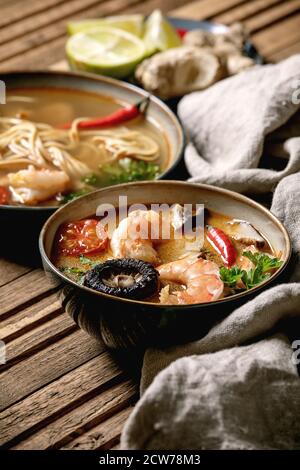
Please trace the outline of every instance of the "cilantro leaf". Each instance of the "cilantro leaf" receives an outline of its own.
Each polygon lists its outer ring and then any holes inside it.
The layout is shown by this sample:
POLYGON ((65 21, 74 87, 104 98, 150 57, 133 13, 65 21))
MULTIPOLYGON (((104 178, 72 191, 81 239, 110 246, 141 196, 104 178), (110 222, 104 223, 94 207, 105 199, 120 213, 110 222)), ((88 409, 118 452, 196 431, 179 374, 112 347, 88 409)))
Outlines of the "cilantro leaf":
POLYGON ((245 251, 242 256, 246 256, 256 267, 260 269, 262 273, 265 273, 273 269, 277 269, 278 268, 282 265, 282 261, 275 257, 272 257, 264 253, 260 253, 260 252, 253 253, 249 251, 245 251))
POLYGON ((248 271, 244 270, 237 266, 234 266, 230 268, 222 267, 220 269, 220 278, 229 288, 236 289, 237 282, 241 280, 247 290, 252 288, 270 278, 272 274, 270 271, 274 269, 278 269, 283 263, 279 259, 260 252, 253 253, 249 251, 246 251, 242 254, 249 259, 253 263, 254 267, 248 271))
POLYGON ((141 161, 126 157, 121 159, 117 162, 112 164, 106 164, 101 167, 101 172, 97 173, 93 173, 83 178, 83 183, 96 187, 102 187, 114 184, 146 180, 154 180, 159 175, 160 171, 159 165, 152 162, 141 161))
POLYGON ((91 268, 95 267, 98 263, 99 265, 99 261, 95 261, 89 258, 82 254, 81 253, 79 260, 82 265, 87 265, 91 268))
POLYGON ((223 266, 223 267, 220 268, 220 275, 221 279, 227 286, 231 288, 235 288, 238 281, 241 280, 243 275, 244 271, 242 270, 237 266, 235 266, 231 268, 227 268, 223 266))
POLYGON ((59 270, 63 273, 67 275, 72 275, 70 276, 75 277, 77 282, 81 283, 86 272, 77 267, 59 267, 59 270))
POLYGON ((79 189, 81 190, 71 192, 62 196, 61 204, 65 204, 79 197, 89 193, 91 190, 87 188, 85 188, 79 189))
POLYGON ((271 274, 272 273, 262 273, 261 269, 257 267, 253 269, 251 269, 248 271, 243 271, 243 273, 242 280, 246 288, 246 289, 250 289, 266 280, 266 279, 270 278, 271 274))

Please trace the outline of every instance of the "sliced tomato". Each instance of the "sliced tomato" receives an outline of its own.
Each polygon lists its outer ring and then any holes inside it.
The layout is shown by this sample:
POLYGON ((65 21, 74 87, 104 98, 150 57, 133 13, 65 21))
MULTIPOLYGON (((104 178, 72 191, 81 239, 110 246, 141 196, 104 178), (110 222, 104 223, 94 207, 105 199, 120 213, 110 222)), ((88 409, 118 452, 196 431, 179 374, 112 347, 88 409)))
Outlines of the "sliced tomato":
POLYGON ((92 219, 85 219, 78 221, 70 222, 62 225, 59 231, 58 238, 58 248, 59 252, 68 255, 74 255, 94 253, 104 250, 107 246, 108 240, 107 232, 98 220, 92 219))
POLYGON ((9 189, 3 186, 0 186, 0 205, 4 205, 9 204, 10 194, 9 189))

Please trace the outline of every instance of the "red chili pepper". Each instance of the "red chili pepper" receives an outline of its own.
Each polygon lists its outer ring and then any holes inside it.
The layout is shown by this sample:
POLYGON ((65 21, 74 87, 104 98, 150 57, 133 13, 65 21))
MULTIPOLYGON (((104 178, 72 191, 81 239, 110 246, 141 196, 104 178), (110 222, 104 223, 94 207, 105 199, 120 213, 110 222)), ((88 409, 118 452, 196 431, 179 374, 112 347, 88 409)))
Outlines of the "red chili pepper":
POLYGON ((8 189, 5 187, 1 186, 0 189, 0 205, 4 205, 9 204, 10 193, 8 189))
MULTIPOLYGON (((100 128, 109 127, 114 126, 133 119, 137 117, 141 114, 145 114, 149 104, 150 98, 149 96, 136 104, 125 107, 118 110, 109 115, 102 118, 98 118, 80 122, 78 126, 79 129, 100 128)), ((70 122, 61 126, 64 129, 69 129, 71 126, 70 122)))
POLYGON ((229 238, 223 231, 219 229, 214 227, 208 226, 207 238, 210 243, 220 256, 225 265, 229 267, 235 263, 236 257, 236 252, 234 246, 229 238))
POLYGON ((178 34, 181 38, 183 38, 187 32, 187 30, 183 28, 177 28, 176 30, 178 34))

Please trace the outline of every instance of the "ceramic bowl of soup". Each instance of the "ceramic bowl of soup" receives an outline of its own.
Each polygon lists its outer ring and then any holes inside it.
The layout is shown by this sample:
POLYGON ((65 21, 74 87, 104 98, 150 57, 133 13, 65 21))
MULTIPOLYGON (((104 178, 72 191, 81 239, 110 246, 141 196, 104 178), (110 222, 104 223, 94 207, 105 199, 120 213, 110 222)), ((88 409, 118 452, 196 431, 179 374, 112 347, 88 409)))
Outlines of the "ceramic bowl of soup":
POLYGON ((143 90, 129 84, 108 78, 72 73, 50 72, 3 73, 0 77, 6 84, 6 104, 0 105, 0 219, 8 228, 15 220, 24 230, 30 224, 32 233, 35 227, 40 229, 43 221, 60 206, 78 196, 103 187, 135 180, 147 180, 170 177, 181 159, 184 142, 182 127, 173 112, 160 100, 151 96, 146 111, 127 121, 97 124, 93 127, 82 127, 84 123, 104 118, 121 109, 145 101, 149 95, 143 90))
POLYGON ((82 197, 62 207, 51 216, 42 229, 39 244, 45 270, 54 286, 61 285, 60 296, 63 306, 78 325, 90 334, 101 339, 112 348, 173 343, 203 336, 215 322, 274 282, 282 276, 290 258, 291 248, 289 237, 281 222, 264 207, 242 195, 227 190, 205 185, 174 181, 157 181, 126 184, 100 190, 82 197))

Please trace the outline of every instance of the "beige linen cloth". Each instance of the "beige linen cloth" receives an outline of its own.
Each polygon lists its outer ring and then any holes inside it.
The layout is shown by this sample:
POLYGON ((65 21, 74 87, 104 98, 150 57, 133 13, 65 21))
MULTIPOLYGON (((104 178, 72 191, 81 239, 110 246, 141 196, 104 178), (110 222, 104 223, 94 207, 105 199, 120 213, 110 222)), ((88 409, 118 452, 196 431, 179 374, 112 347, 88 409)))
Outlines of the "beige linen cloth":
POLYGON ((187 164, 196 181, 216 184, 242 191, 258 191, 270 189, 280 180, 274 194, 271 210, 288 228, 293 245, 292 267, 290 277, 285 283, 270 288, 234 311, 222 321, 214 326, 204 338, 188 344, 162 350, 150 349, 145 354, 142 373, 141 390, 142 396, 124 427, 121 442, 121 449, 300 449, 300 380, 296 368, 300 358, 300 138, 289 139, 286 144, 290 157, 286 170, 279 172, 257 168, 266 134, 284 124, 300 105, 291 104, 291 97, 294 90, 291 81, 300 77, 300 56, 295 56, 277 65, 263 66, 222 82, 204 92, 185 97, 180 104, 179 111, 184 124, 190 132, 192 142, 186 150, 187 164))
MULTIPOLYGON (((272 132, 275 141, 278 136, 277 129, 287 122, 300 108, 300 53, 276 65, 258 66, 234 77, 222 81, 203 92, 192 93, 183 98, 179 105, 178 113, 191 140, 186 149, 185 156, 186 165, 192 177, 191 181, 215 185, 241 192, 261 193, 271 191, 282 178, 300 170, 299 140, 289 139, 284 143, 284 149, 289 157, 288 164, 284 170, 279 172, 268 169, 258 168, 263 151, 265 137, 272 132)), ((299 136, 300 118, 296 123, 295 134, 299 136)))

